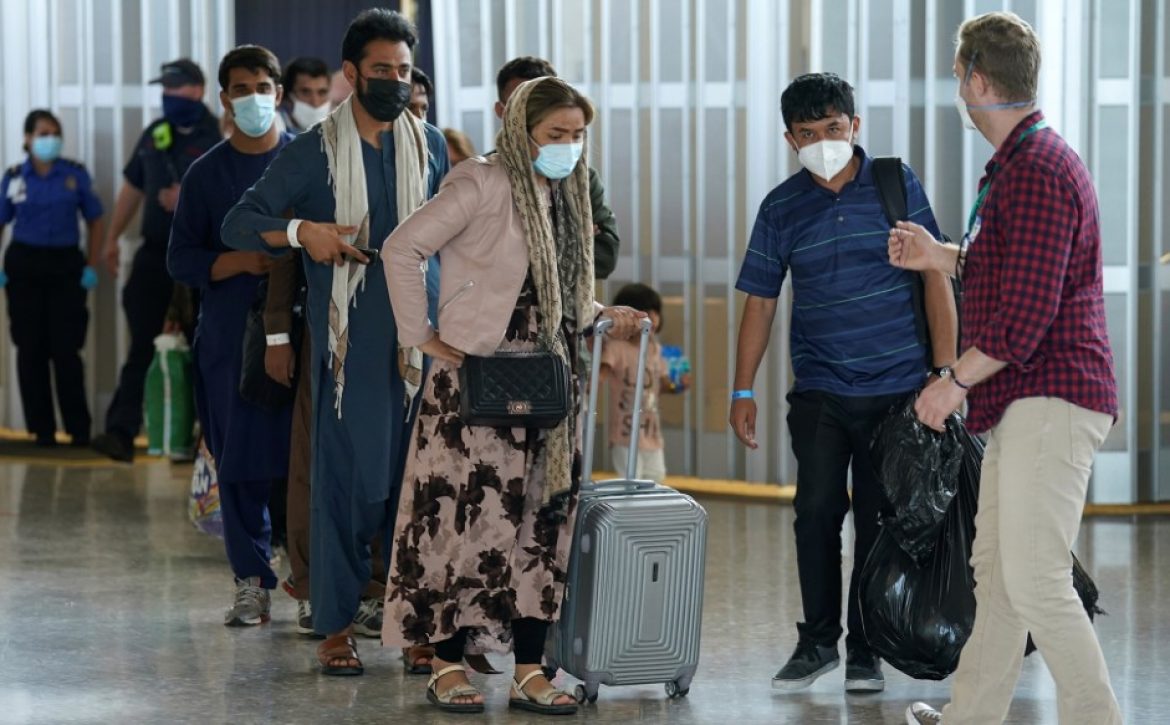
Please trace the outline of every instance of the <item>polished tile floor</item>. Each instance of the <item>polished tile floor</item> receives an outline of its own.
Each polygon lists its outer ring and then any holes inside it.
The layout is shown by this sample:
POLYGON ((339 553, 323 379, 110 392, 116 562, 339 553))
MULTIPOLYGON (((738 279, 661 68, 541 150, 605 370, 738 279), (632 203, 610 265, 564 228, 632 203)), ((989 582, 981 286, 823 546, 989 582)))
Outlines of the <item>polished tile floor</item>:
MULTIPOLYGON (((368 673, 361 679, 334 679, 317 676, 313 662, 314 642, 297 637, 290 628, 295 606, 282 593, 274 597, 274 622, 248 631, 222 627, 221 614, 232 591, 220 543, 195 531, 186 521, 186 469, 155 462, 132 467, 34 466, 0 461, 0 722, 5 723, 221 723, 412 723, 469 721, 437 714, 424 703, 422 679, 404 679, 399 658, 368 641, 363 648, 368 673)), ((791 650, 799 602, 789 507, 710 500, 711 523, 702 664, 688 699, 668 702, 660 687, 604 689, 597 705, 583 709, 577 719, 590 723, 900 723, 905 704, 914 699, 945 700, 948 684, 919 682, 888 671, 889 687, 882 696, 845 696, 840 669, 797 696, 773 694, 768 679, 791 650)), ((1077 551, 1100 585, 1107 611, 1098 628, 1127 723, 1170 723, 1170 519, 1095 520, 1085 526, 1077 551)), ((1027 661, 1009 722, 1055 723, 1054 686, 1038 656, 1027 661)), ((480 682, 490 689, 488 722, 543 722, 509 715, 503 678, 480 682)))

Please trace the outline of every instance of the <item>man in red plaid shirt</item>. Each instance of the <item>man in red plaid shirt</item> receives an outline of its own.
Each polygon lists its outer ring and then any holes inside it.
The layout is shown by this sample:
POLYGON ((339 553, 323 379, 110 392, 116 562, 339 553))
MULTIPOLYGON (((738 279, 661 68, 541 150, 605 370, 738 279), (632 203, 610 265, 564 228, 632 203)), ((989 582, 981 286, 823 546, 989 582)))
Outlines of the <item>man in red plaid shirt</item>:
POLYGON ((976 619, 953 682, 952 702, 940 713, 918 702, 907 711, 908 723, 994 723, 1006 717, 1030 632, 1057 684, 1059 722, 1104 725, 1122 722, 1098 640, 1072 585, 1070 551, 1078 532, 1094 455, 1112 427, 1117 413, 1117 393, 1104 312, 1101 245, 1097 200, 1088 169, 1034 105, 1041 52, 1034 29, 1013 13, 994 12, 967 21, 960 27, 954 71, 960 82, 956 104, 965 126, 979 131, 997 150, 987 167, 961 244, 940 244, 921 226, 902 222, 889 234, 890 263, 913 270, 945 270, 962 277, 966 294, 962 310, 964 355, 920 395, 916 411, 925 424, 942 431, 944 418, 968 402, 970 430, 988 434, 972 558, 976 582, 976 619))

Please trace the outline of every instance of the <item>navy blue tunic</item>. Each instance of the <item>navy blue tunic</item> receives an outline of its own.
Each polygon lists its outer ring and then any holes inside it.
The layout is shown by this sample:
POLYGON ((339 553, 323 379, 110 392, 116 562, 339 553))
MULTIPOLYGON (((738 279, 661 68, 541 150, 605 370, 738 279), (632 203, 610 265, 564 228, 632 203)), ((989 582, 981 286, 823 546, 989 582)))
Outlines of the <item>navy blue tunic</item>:
POLYGON ((232 251, 219 237, 223 219, 248 188, 257 181, 281 149, 293 137, 285 135, 276 149, 262 154, 243 154, 224 140, 191 165, 183 180, 168 248, 168 267, 174 279, 203 292, 194 348, 196 373, 196 398, 209 449, 215 459, 219 480, 235 482, 284 478, 287 474, 292 406, 273 412, 244 401, 238 391, 242 362, 242 343, 247 313, 255 300, 262 277, 243 273, 217 282, 210 279, 211 267, 221 254, 232 251))

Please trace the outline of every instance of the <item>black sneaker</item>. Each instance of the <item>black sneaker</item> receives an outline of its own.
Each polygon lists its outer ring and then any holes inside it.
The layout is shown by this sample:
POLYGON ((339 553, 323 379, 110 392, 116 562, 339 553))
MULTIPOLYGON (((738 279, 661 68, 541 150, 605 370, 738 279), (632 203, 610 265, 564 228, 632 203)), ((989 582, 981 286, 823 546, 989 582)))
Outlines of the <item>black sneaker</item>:
POLYGON ((116 461, 125 462, 133 462, 134 458, 133 442, 111 433, 103 433, 94 438, 91 445, 94 450, 116 461))
POLYGON ((881 669, 881 660, 870 651, 852 650, 847 654, 845 685, 846 692, 853 693, 877 693, 884 691, 885 681, 881 669))
POLYGON ((817 678, 837 668, 840 663, 837 647, 823 647, 808 641, 801 641, 787 663, 772 679, 772 689, 787 691, 799 691, 811 686, 817 678))

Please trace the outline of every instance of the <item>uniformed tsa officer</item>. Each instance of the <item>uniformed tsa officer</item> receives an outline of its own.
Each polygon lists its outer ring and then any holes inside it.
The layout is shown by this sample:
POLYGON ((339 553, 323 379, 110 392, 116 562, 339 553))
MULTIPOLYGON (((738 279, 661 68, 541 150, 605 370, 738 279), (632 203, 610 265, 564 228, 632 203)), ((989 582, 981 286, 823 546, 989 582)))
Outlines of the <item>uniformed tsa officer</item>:
POLYGON ((103 210, 86 169, 78 162, 60 158, 63 131, 59 120, 47 109, 29 112, 24 124, 24 146, 29 158, 6 171, 0 183, 0 232, 5 224, 13 223, 12 241, 5 256, 0 285, 6 287, 13 344, 17 347, 17 371, 26 424, 40 446, 56 446, 56 425, 50 367, 56 379, 57 400, 64 426, 76 447, 90 444, 91 422, 84 385, 84 370, 79 352, 84 344, 88 326, 87 291, 97 284, 96 266, 101 247, 103 210), (88 224, 88 263, 80 249, 79 212, 88 224))
POLYGON ((142 230, 143 244, 134 257, 129 278, 123 289, 122 303, 130 332, 130 349, 106 418, 105 433, 93 439, 94 449, 118 461, 133 460, 133 439, 141 428, 145 378, 154 353, 153 339, 162 331, 175 287, 166 269, 167 246, 181 179, 191 163, 222 139, 217 120, 203 102, 205 77, 197 65, 186 58, 163 64, 161 75, 150 82, 163 85, 163 117, 146 127, 123 171, 124 183, 119 191, 105 244, 106 265, 112 276, 117 276, 119 257, 118 240, 139 207, 143 203, 142 230))

